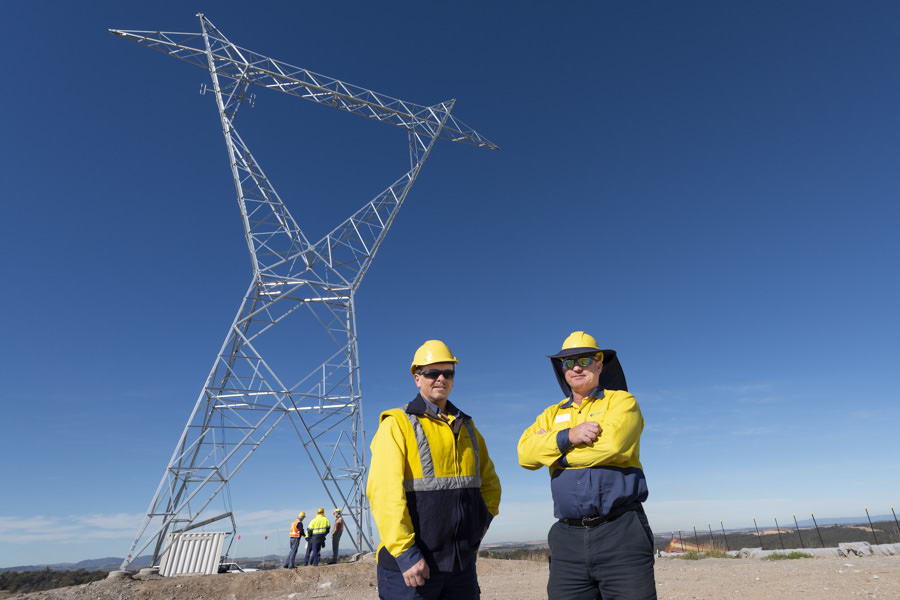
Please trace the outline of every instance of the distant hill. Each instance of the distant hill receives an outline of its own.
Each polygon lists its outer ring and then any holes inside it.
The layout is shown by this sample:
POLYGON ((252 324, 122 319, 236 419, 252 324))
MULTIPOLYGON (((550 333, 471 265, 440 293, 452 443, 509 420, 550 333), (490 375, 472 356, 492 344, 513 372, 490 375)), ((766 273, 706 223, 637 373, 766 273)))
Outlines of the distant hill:
MULTIPOLYGON (((64 563, 33 565, 27 565, 8 567, 0 567, 0 573, 10 571, 24 572, 48 570, 55 571, 75 571, 81 569, 88 571, 112 571, 119 570, 124 558, 119 557, 107 557, 103 558, 85 560, 77 563, 64 563)), ((267 569, 279 567, 285 557, 276 555, 268 555, 261 557, 244 557, 233 559, 243 567, 249 567, 267 569)), ((150 557, 142 556, 135 560, 129 567, 130 572, 151 567, 150 557)))
MULTIPOLYGON (((802 531, 799 545, 805 547, 837 546, 840 542, 867 541, 880 543, 900 543, 900 532, 892 515, 872 515, 871 520, 874 526, 874 534, 862 534, 858 529, 861 525, 869 532, 867 517, 817 518, 818 529, 811 519, 798 520, 797 526, 792 522, 780 523, 780 531, 777 535, 772 533, 773 525, 760 523, 761 538, 754 528, 726 529, 728 539, 723 538, 721 531, 712 531, 713 538, 722 538, 722 544, 734 548, 759 546, 776 548, 786 542, 796 547, 797 540, 790 539, 796 532, 795 527, 799 526, 802 531)), ((44 570, 59 571, 73 571, 81 569, 88 571, 114 571, 120 568, 123 558, 114 557, 83 560, 76 563, 64 563, 0 567, 0 572, 13 571, 23 572, 44 570)), ((242 566, 266 569, 279 567, 282 556, 270 555, 262 557, 244 557, 233 559, 242 566)), ((482 550, 502 551, 546 547, 546 540, 527 542, 503 542, 483 545, 482 550)), ((149 557, 139 557, 129 566, 130 571, 152 566, 149 557)), ((654 534, 658 545, 664 545, 672 538, 673 532, 658 532, 654 534)), ((700 529, 695 535, 705 541, 709 536, 708 530, 700 529)), ((686 529, 681 532, 685 539, 693 539, 695 531, 686 529)))
MULTIPOLYGON (((819 526, 836 525, 867 525, 869 521, 865 516, 860 517, 823 518, 816 518, 815 521, 819 526)), ((893 515, 873 515, 870 517, 873 524, 880 522, 893 522, 893 515)), ((814 522, 812 518, 807 519, 799 519, 798 523, 800 527, 810 527, 814 526, 814 522)))
MULTIPOLYGON (((81 569, 89 571, 111 571, 120 569, 123 558, 111 557, 91 559, 81 561, 77 563, 64 563, 33 565, 27 565, 8 567, 0 567, 0 572, 15 571, 19 572, 34 571, 39 571, 47 569, 54 571, 73 571, 81 569)), ((151 566, 149 557, 139 557, 132 565, 133 570, 151 566)))

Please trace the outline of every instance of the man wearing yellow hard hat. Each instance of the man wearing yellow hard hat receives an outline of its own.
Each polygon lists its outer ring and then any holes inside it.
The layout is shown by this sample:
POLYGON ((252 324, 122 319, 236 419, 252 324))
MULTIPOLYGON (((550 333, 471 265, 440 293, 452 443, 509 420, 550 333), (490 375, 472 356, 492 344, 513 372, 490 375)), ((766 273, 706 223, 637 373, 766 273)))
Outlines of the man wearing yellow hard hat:
POLYGON ((476 599, 480 597, 475 566, 477 550, 493 517, 498 514, 501 486, 483 438, 475 427, 471 417, 457 408, 449 399, 459 361, 441 340, 428 340, 416 350, 410 369, 419 393, 408 405, 381 413, 379 426, 371 445, 372 457, 366 492, 381 539, 377 555, 378 597, 389 600, 420 598, 454 598, 476 599))
POLYGON ((341 511, 338 507, 333 510, 334 521, 332 533, 332 564, 338 563, 340 538, 341 538, 344 528, 344 523, 341 511))
POLYGON ((295 568, 295 558, 299 547, 300 539, 306 537, 303 524, 303 520, 305 517, 305 512, 300 512, 295 520, 291 524, 289 532, 289 543, 290 543, 288 556, 284 564, 284 568, 295 568))
POLYGON ((548 467, 556 521, 549 531, 550 571, 547 589, 549 600, 598 599, 656 600, 653 537, 641 503, 648 497, 648 488, 639 458, 640 440, 644 422, 637 402, 628 390, 615 350, 601 350, 593 337, 582 331, 576 331, 566 338, 560 351, 549 356, 554 373, 566 399, 549 406, 522 435, 517 446, 520 466, 532 470, 548 467))
POLYGON ((311 565, 317 567, 320 561, 320 553, 325 544, 325 538, 330 529, 330 522, 324 514, 324 508, 319 508, 316 515, 310 523, 308 530, 306 555, 304 561, 304 566, 311 565))

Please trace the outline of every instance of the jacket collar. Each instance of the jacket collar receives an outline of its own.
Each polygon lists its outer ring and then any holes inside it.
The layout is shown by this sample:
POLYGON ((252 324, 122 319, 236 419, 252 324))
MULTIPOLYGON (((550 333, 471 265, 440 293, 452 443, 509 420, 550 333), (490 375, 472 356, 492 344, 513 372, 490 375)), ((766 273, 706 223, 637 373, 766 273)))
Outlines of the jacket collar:
MULTIPOLYGON (((406 407, 407 414, 420 415, 438 416, 419 393, 414 400, 409 403, 406 407)), ((471 419, 471 417, 460 410, 448 399, 446 407, 448 414, 452 415, 457 419, 463 418, 466 419, 471 419)))

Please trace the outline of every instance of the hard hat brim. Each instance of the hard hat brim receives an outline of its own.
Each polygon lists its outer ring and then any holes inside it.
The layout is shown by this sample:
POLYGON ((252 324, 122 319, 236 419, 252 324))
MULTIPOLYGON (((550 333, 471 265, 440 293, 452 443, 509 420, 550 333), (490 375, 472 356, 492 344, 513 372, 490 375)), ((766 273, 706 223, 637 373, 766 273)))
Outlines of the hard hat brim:
POLYGON ((609 350, 602 350, 598 348, 590 347, 576 347, 574 348, 570 348, 564 349, 552 355, 548 355, 548 358, 553 359, 584 355, 595 354, 603 352, 605 357, 608 352, 615 356, 615 351, 609 350))

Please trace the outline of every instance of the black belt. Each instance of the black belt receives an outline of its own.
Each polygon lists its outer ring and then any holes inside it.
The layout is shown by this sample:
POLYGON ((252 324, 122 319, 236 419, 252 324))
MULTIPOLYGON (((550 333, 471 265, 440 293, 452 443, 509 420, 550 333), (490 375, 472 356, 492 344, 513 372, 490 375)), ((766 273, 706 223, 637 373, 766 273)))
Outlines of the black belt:
POLYGON ((640 508, 640 503, 636 502, 630 504, 621 506, 614 509, 604 516, 592 516, 573 519, 559 519, 559 522, 571 526, 590 528, 595 527, 601 524, 612 520, 628 512, 636 510, 640 508))

